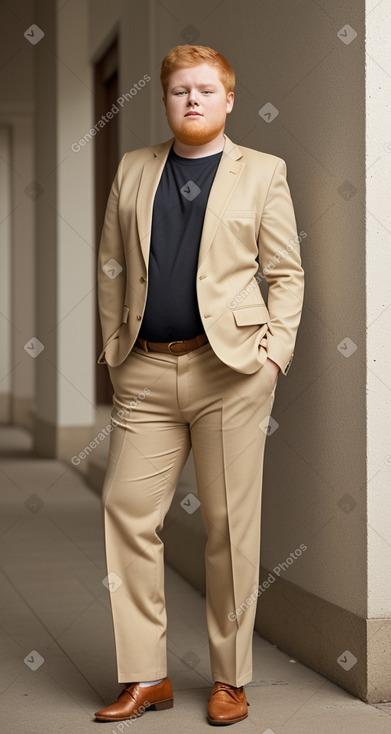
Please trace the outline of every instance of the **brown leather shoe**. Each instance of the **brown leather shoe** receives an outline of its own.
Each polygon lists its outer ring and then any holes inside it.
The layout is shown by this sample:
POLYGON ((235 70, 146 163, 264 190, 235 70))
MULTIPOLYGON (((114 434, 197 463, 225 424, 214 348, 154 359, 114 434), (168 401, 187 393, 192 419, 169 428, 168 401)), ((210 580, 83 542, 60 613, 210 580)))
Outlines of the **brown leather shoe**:
POLYGON ((208 723, 215 725, 222 725, 233 724, 246 718, 248 715, 247 702, 243 686, 239 687, 235 687, 219 681, 216 681, 213 688, 208 705, 208 723))
POLYGON ((157 710, 169 709, 173 707, 173 692, 171 683, 168 677, 165 677, 161 683, 146 687, 140 687, 138 682, 125 683, 123 689, 117 698, 116 702, 103 709, 95 712, 96 719, 100 721, 117 721, 130 718, 134 719, 141 716, 147 708, 153 707, 157 710))

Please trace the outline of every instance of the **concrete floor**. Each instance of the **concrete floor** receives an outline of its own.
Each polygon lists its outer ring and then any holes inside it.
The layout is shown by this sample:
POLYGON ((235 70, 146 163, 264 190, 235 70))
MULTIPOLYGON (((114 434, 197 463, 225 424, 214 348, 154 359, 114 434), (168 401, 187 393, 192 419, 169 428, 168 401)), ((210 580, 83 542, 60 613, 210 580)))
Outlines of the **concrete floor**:
MULTIPOLYGON (((212 730, 206 719, 206 708, 212 685, 209 664, 204 598, 167 565, 166 570, 166 596, 168 620, 168 672, 174 688, 174 709, 158 712, 148 711, 134 723, 102 724, 94 721, 94 711, 114 700, 121 688, 116 677, 114 643, 108 592, 101 582, 106 574, 100 500, 75 470, 61 462, 36 458, 31 455, 31 438, 28 431, 4 426, 0 431, 0 478, 1 486, 0 565, 2 584, 0 607, 0 646, 1 652, 0 685, 1 728, 7 734, 59 732, 123 732, 135 727, 141 732, 204 732, 212 730)), ((274 734, 391 734, 391 704, 367 705, 287 655, 254 633, 254 679, 246 688, 250 717, 234 726, 233 731, 274 734)))

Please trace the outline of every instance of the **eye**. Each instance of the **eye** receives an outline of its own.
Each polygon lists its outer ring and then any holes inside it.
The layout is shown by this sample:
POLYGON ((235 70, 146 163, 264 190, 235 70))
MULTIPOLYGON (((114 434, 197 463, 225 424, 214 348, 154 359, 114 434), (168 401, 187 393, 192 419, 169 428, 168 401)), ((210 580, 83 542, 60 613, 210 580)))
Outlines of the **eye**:
POLYGON ((204 94, 212 94, 212 91, 210 90, 204 90, 204 94))
POLYGON ((182 95, 186 93, 183 91, 179 91, 174 94, 177 96, 182 95))

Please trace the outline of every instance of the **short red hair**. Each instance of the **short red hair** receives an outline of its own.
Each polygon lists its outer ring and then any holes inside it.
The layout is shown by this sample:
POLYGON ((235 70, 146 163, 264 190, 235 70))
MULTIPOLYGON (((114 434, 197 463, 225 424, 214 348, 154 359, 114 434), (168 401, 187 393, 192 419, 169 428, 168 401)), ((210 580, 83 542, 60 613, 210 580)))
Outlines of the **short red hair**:
POLYGON ((219 53, 210 47, 195 45, 181 45, 173 47, 162 61, 160 77, 161 82, 164 93, 166 95, 169 77, 173 71, 182 68, 193 67, 205 63, 217 67, 219 73, 219 77, 227 93, 233 91, 235 86, 235 74, 229 62, 219 53))

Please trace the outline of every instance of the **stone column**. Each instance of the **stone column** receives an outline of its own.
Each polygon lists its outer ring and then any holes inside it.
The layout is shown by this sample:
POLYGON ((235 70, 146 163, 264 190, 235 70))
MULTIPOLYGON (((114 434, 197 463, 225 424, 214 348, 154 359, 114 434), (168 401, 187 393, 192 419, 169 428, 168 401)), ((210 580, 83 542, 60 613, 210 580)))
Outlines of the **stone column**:
POLYGON ((36 360, 37 392, 34 432, 34 446, 37 453, 69 460, 92 438, 92 428, 95 420, 94 385, 95 354, 94 329, 95 255, 93 220, 93 142, 75 150, 71 145, 82 138, 92 126, 93 75, 88 53, 88 2, 58 4, 54 13, 52 4, 37 0, 34 32, 37 36, 35 67, 35 135, 37 194, 36 258, 37 310, 36 334, 31 340, 31 355, 36 360))

